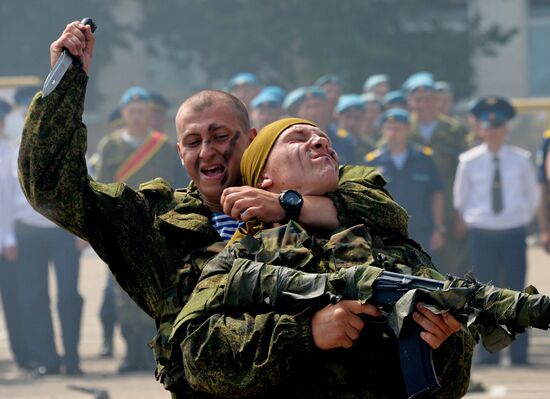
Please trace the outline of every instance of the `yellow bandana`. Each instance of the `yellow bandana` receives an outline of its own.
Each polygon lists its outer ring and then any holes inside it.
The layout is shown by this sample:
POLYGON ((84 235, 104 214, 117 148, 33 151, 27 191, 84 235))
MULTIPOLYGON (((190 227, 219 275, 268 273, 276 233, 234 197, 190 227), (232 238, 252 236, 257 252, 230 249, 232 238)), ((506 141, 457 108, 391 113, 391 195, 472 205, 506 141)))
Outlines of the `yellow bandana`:
POLYGON ((317 126, 311 122, 304 119, 296 118, 286 118, 274 122, 261 129, 256 137, 248 147, 243 154, 240 165, 241 172, 244 185, 259 188, 261 183, 260 176, 264 168, 272 148, 280 135, 287 129, 292 126, 299 124, 304 124, 313 126, 317 126))

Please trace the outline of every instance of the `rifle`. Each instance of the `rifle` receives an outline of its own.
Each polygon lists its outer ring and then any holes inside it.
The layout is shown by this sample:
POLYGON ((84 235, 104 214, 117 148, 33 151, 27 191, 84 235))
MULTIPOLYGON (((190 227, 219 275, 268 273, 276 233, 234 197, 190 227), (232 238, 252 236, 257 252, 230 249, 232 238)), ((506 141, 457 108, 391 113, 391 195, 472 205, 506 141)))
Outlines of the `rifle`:
POLYGON ((528 287, 523 293, 479 283, 470 274, 465 278, 449 276, 444 281, 390 272, 377 267, 361 265, 343 269, 335 273, 308 273, 282 266, 276 266, 248 260, 237 260, 230 271, 223 295, 223 304, 229 311, 263 311, 269 309, 294 310, 309 306, 323 307, 330 303, 334 304, 343 299, 356 299, 368 302, 380 308, 392 332, 398 340, 401 367, 408 398, 412 398, 424 392, 434 390, 440 386, 433 365, 431 348, 420 337, 421 327, 409 317, 414 311, 415 302, 422 301, 434 312, 449 311, 462 323, 468 326, 474 325, 478 327, 484 346, 492 352, 502 349, 512 342, 516 334, 524 332, 526 328, 533 327, 548 330, 550 323, 550 298, 539 294, 534 287, 528 287))

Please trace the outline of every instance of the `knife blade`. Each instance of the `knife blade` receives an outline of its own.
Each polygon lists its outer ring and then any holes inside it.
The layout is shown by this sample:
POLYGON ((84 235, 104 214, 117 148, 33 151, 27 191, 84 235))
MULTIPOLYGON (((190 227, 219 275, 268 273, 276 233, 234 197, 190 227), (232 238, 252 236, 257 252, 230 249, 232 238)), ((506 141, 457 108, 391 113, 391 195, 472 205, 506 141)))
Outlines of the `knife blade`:
MULTIPOLYGON (((42 90, 44 98, 49 94, 56 88, 70 66, 74 63, 79 63, 81 62, 79 57, 73 56, 67 51, 69 50, 64 49, 61 55, 56 62, 54 66, 46 78, 42 90)), ((91 25, 92 34, 96 30, 97 26, 92 19, 87 17, 87 18, 82 19, 81 23, 85 25, 91 25)))

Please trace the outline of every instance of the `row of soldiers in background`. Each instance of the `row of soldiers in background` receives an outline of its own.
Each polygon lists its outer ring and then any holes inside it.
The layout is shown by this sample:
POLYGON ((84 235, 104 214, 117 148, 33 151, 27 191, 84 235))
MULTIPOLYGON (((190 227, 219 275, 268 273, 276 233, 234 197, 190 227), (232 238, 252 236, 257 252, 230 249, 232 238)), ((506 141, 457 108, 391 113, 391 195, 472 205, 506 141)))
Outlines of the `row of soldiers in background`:
MULTIPOLYGON (((313 86, 297 88, 286 95, 279 87, 268 86, 260 90, 258 80, 250 73, 239 74, 230 81, 227 89, 248 104, 253 125, 260 128, 283 115, 294 116, 312 120, 329 134, 342 163, 371 165, 379 168, 388 182, 387 188, 397 201, 406 208, 410 216, 409 233, 429 251, 441 271, 455 275, 463 275, 471 269, 481 281, 493 281, 496 285, 519 290, 524 288, 526 273, 526 230, 538 209, 541 244, 550 252, 550 229, 548 219, 548 181, 550 133, 546 133, 538 158, 539 185, 527 151, 506 144, 507 124, 515 115, 515 110, 506 98, 494 96, 481 98, 471 102, 468 111, 469 131, 449 115, 453 103, 451 86, 445 82, 436 82, 430 73, 421 72, 408 77, 401 90, 391 91, 387 75, 373 75, 365 81, 362 94, 342 94, 342 83, 335 74, 320 77, 313 86)), ((528 334, 524 334, 510 350, 510 361, 518 365, 527 363, 528 334)), ((481 349, 477 355, 477 364, 499 364, 500 358, 481 349)))
MULTIPOLYGON (((77 290, 81 241, 33 210, 23 195, 17 179, 17 158, 18 136, 5 134, 6 117, 13 106, 7 102, 0 99, 0 288, 9 342, 16 364, 23 369, 29 370, 34 376, 64 373, 68 375, 81 375, 78 347, 83 300, 77 290), (50 296, 48 284, 49 262, 54 269, 57 282, 57 311, 59 316, 63 348, 62 356, 57 350, 50 306, 50 296)), ((15 114, 24 115, 36 88, 26 87, 16 91, 14 97, 15 114)))

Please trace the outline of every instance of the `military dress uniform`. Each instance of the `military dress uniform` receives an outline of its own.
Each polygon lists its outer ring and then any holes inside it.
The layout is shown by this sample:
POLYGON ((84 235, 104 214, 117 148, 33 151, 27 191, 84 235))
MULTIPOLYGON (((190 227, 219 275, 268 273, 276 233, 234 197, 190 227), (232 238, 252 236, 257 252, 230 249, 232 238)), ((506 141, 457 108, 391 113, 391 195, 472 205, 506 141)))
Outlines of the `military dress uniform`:
MULTIPOLYGON (((433 151, 428 147, 422 147, 415 144, 407 146, 404 163, 400 167, 393 161, 390 151, 386 146, 380 149, 368 153, 365 157, 367 165, 376 167, 381 172, 388 183, 386 187, 396 201, 406 209, 410 217, 409 226, 409 234, 429 252, 431 235, 436 227, 433 219, 432 206, 432 195, 437 192, 443 192, 443 183, 432 158, 433 151)), ((433 262, 438 266, 438 261, 433 262)))
MULTIPOLYGON (((183 370, 181 350, 168 339, 172 332, 174 321, 186 302, 206 261, 221 249, 216 243, 223 241, 211 222, 212 213, 204 204, 196 187, 192 182, 187 189, 175 191, 163 178, 143 183, 137 191, 123 183, 106 184, 95 181, 88 176, 85 157, 87 141, 86 128, 82 121, 82 116, 87 75, 81 68, 72 68, 66 74, 58 87, 45 98, 38 94, 31 105, 22 138, 19 162, 19 172, 23 188, 31 204, 47 217, 90 243, 96 252, 107 264, 119 284, 142 309, 155 321, 157 332, 151 343, 157 363, 156 376, 176 398, 190 397, 205 398, 204 394, 195 392, 187 384, 183 370), (58 153, 64 153, 63 163, 59 161, 58 153), (56 123, 62 118, 63 124, 56 123)), ((342 185, 330 197, 337 208, 339 221, 342 226, 352 226, 386 213, 378 208, 378 198, 372 196, 381 190, 371 190, 379 176, 372 168, 358 168, 342 168, 341 177, 342 185)), ((294 324, 295 316, 289 315, 280 317, 294 324)))

